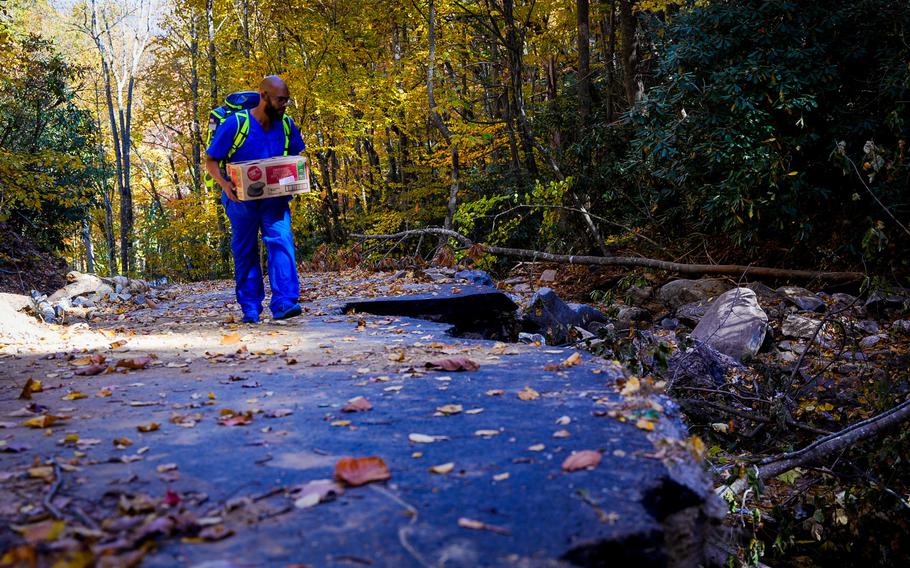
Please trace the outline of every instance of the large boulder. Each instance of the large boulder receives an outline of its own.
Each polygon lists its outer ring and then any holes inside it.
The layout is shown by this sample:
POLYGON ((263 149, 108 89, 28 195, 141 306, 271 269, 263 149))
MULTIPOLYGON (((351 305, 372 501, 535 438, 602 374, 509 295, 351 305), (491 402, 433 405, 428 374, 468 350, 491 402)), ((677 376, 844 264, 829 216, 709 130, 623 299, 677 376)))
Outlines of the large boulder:
POLYGON ((675 309, 685 304, 713 298, 718 296, 732 287, 727 281, 719 279, 701 279, 697 280, 679 279, 666 284, 659 290, 658 299, 671 309, 675 309))
POLYGON ((550 288, 540 288, 533 296, 525 313, 523 319, 524 326, 544 334, 549 344, 563 344, 569 341, 572 335, 574 327, 588 328, 591 323, 606 322, 608 318, 596 308, 582 304, 569 304, 565 302, 550 288))
POLYGON ((755 292, 747 288, 735 288, 720 295, 712 304, 691 334, 692 338, 704 342, 720 352, 740 361, 746 360, 756 355, 763 344, 768 327, 768 317, 759 305, 755 292))

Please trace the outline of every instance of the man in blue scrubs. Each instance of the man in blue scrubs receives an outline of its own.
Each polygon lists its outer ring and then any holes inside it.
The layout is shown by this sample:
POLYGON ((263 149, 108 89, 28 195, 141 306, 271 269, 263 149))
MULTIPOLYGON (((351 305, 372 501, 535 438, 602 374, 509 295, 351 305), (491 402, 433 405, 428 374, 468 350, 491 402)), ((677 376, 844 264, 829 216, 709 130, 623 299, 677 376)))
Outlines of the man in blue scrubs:
POLYGON ((265 292, 259 258, 259 231, 268 253, 268 273, 272 296, 269 306, 274 319, 283 319, 300 315, 299 284, 289 206, 291 195, 250 201, 238 201, 234 185, 220 169, 218 162, 222 160, 233 162, 271 158, 284 155, 298 155, 305 147, 299 129, 289 120, 288 135, 285 134, 285 111, 290 100, 289 89, 283 80, 276 76, 267 76, 259 85, 260 100, 257 107, 231 115, 217 129, 206 152, 205 165, 208 172, 222 189, 222 201, 231 224, 232 234, 231 246, 234 262, 237 300, 243 312, 243 323, 259 323, 265 292), (245 122, 249 132, 244 142, 231 154, 236 134, 245 122))

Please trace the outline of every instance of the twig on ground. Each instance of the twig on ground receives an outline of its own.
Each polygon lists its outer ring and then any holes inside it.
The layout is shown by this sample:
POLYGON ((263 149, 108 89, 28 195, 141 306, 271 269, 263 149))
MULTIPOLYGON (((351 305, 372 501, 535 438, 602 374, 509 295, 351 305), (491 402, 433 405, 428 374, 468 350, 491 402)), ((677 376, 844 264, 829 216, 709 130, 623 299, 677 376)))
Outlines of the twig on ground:
POLYGON ((55 463, 54 468, 55 480, 50 489, 43 499, 43 504, 46 510, 52 514, 57 519, 64 519, 62 512, 52 503, 54 497, 62 483, 62 471, 59 464, 55 463))

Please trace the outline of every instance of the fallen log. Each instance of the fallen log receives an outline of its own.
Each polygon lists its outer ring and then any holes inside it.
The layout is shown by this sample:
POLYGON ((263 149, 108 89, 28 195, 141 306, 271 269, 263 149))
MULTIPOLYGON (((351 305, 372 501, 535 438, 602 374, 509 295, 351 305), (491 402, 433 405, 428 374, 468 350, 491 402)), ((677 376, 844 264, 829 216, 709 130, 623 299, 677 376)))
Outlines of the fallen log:
POLYGON ((775 279, 818 280, 841 283, 859 281, 866 277, 861 272, 837 272, 783 269, 746 265, 733 265, 689 264, 637 257, 568 255, 554 254, 539 251, 492 246, 472 242, 469 238, 454 231, 440 228, 427 228, 404 231, 392 234, 367 235, 363 234, 352 234, 351 237, 368 240, 399 240, 414 236, 432 235, 445 236, 452 238, 465 248, 475 247, 489 254, 525 259, 535 261, 544 261, 568 264, 643 267, 666 271, 685 275, 707 275, 764 278, 775 279))
MULTIPOLYGON (((839 453, 861 442, 897 427, 910 420, 910 399, 889 410, 836 432, 820 438, 802 449, 765 458, 755 464, 755 474, 757 478, 764 480, 780 475, 798 467, 807 466, 839 453)), ((724 485, 717 488, 718 494, 738 496, 743 494, 748 485, 746 479, 740 478, 730 485, 724 485)))

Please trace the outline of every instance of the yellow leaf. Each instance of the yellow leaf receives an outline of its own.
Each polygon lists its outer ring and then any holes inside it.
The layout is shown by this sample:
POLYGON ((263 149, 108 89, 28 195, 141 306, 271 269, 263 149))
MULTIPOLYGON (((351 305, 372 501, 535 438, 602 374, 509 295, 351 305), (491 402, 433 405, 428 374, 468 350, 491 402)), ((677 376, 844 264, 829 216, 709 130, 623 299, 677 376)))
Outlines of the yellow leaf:
POLYGON ((640 390, 641 386, 640 380, 636 377, 633 376, 626 381, 626 383, 622 389, 620 394, 623 396, 630 396, 636 393, 640 390))
POLYGON ((654 423, 643 418, 640 418, 636 423, 636 427, 643 430, 650 431, 654 431, 654 423))
POLYGON ((62 400, 66 400, 69 401, 83 399, 88 396, 78 391, 74 391, 62 397, 62 400))
POLYGON ((541 396, 537 391, 533 389, 528 386, 526 386, 523 390, 518 393, 518 398, 524 401, 536 400, 541 396))

